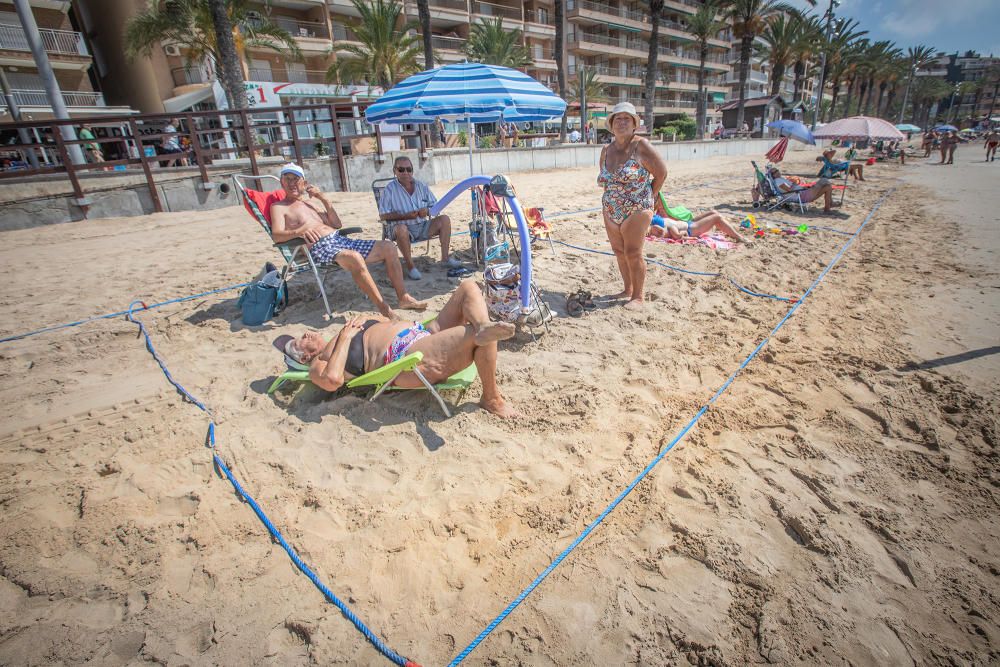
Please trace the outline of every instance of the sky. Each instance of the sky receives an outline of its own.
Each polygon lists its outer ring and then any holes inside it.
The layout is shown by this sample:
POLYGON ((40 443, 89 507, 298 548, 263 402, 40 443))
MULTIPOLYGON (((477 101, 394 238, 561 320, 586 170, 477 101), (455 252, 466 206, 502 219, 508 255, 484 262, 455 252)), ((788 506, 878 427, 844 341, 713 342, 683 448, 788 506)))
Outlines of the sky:
MULTIPOLYGON (((904 52, 907 47, 923 44, 948 53, 976 50, 982 55, 1000 56, 1000 0, 842 0, 835 12, 835 16, 854 18, 861 24, 860 29, 870 31, 866 37, 873 40, 893 40, 904 52)), ((818 0, 818 5, 812 11, 818 14, 825 12, 830 0, 818 0)), ((790 4, 804 8, 809 8, 805 0, 790 0, 790 4)))

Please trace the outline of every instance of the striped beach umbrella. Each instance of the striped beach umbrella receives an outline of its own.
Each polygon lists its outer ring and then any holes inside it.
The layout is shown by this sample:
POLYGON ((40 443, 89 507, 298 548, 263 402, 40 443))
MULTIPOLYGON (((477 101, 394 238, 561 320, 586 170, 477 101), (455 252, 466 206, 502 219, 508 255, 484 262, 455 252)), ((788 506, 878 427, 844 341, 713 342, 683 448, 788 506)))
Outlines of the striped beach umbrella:
POLYGON ((784 158, 787 148, 789 140, 787 137, 782 137, 765 155, 771 163, 780 163, 784 158))
POLYGON ((463 62, 439 67, 410 76, 387 92, 365 111, 368 122, 419 123, 430 123, 439 118, 472 122, 494 122, 502 119, 513 122, 540 121, 562 116, 566 109, 566 102, 533 78, 517 70, 488 64, 463 62))
POLYGON ((365 115, 369 123, 387 122, 396 123, 431 123, 438 118, 466 122, 469 126, 469 143, 470 171, 472 167, 472 124, 501 121, 518 122, 540 121, 563 116, 567 106, 565 101, 533 78, 517 70, 488 64, 463 62, 439 67, 413 75, 399 83, 366 109, 365 115))

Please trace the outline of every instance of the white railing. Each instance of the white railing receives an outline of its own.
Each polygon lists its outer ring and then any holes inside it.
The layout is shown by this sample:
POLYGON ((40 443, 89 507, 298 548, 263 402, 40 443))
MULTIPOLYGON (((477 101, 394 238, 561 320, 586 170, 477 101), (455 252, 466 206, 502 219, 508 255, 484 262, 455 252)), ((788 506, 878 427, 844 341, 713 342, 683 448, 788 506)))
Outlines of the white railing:
POLYGON ((467 42, 468 41, 460 38, 456 38, 440 36, 432 36, 432 44, 434 48, 451 51, 462 51, 467 42))
MULTIPOLYGON (((96 106, 101 107, 106 106, 102 93, 86 91, 63 91, 62 94, 65 105, 69 107, 91 107, 96 106)), ((49 107, 49 101, 45 90, 39 89, 16 89, 11 91, 17 106, 49 107)), ((4 97, 0 95, 0 103, 6 104, 4 97)))
MULTIPOLYGON (((89 55, 81 33, 76 32, 41 28, 39 32, 44 49, 50 53, 56 53, 83 56, 89 55)), ((30 51, 26 34, 21 26, 9 24, 0 24, 0 49, 5 49, 21 51, 30 51)))

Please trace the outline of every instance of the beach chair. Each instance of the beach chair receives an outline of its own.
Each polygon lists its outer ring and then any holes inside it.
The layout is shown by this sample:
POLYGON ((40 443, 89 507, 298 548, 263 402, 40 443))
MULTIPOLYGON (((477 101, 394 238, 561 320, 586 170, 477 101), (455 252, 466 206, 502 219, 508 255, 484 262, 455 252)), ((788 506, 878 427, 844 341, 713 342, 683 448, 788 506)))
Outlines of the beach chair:
MULTIPOLYGON (((378 210, 381 197, 387 185, 396 178, 384 178, 382 179, 377 179, 372 182, 371 187, 374 196, 377 211, 381 214, 378 210)), ((387 221, 381 219, 381 215, 379 215, 379 221, 382 226, 382 239, 395 241, 394 237, 390 236, 390 231, 394 223, 387 221)), ((426 240, 425 253, 429 255, 430 249, 430 238, 426 240)))
POLYGON ((767 210, 771 211, 786 205, 797 204, 801 212, 805 212, 806 203, 801 200, 801 193, 809 188, 796 188, 788 192, 783 192, 776 184, 768 169, 761 171, 755 161, 751 161, 756 175, 762 203, 767 210))
MULTIPOLYGON (((451 413, 439 392, 449 390, 468 388, 477 378, 476 367, 474 363, 440 383, 433 386, 417 368, 423 357, 422 352, 413 352, 396 361, 348 381, 345 385, 350 389, 360 389, 365 390, 371 388, 375 390, 369 401, 373 401, 386 391, 408 391, 396 387, 392 384, 399 375, 405 372, 413 372, 436 400, 447 417, 451 418, 451 413)), ((290 363, 288 369, 273 381, 267 392, 269 396, 287 382, 310 382, 308 367, 293 367, 290 363)))
MULTIPOLYGON (((279 188, 269 191, 251 189, 246 185, 246 181, 256 181, 262 184, 272 179, 280 187, 280 181, 277 177, 269 175, 261 176, 234 174, 232 178, 241 201, 247 210, 267 234, 274 247, 278 249, 285 262, 282 272, 282 278, 288 280, 297 273, 311 271, 314 276, 323 300, 327 317, 332 316, 330 305, 319 270, 312 257, 304 240, 296 239, 281 243, 274 242, 271 232, 269 213, 270 205, 284 198, 284 191, 279 188)), ((345 235, 362 231, 360 227, 351 227, 338 230, 338 234, 345 235)), ((327 270, 336 265, 330 265, 327 270)))

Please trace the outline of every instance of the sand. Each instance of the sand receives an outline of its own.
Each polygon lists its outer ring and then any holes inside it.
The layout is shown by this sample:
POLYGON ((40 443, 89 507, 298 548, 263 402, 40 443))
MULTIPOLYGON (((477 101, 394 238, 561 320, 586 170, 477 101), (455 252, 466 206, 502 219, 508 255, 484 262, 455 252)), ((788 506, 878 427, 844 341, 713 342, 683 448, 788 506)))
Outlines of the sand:
MULTIPOLYGON (((997 172, 970 146, 953 166, 877 164, 834 216, 777 212, 766 218, 854 231, 882 195, 895 188, 842 260, 683 440, 608 518, 468 659, 468 664, 744 664, 748 663, 983 664, 1000 660, 997 493, 998 395, 997 172)), ((327 279, 339 318, 325 325, 315 284, 294 281, 292 306, 271 326, 244 327, 231 292, 141 314, 173 375, 214 411, 221 456, 322 580, 395 650, 427 666, 446 663, 572 541, 689 420, 789 309, 788 303, 744 295, 725 281, 651 267, 644 313, 607 305, 578 319, 565 317, 565 295, 581 286, 603 295, 621 289, 612 258, 559 248, 555 257, 543 246, 536 253, 537 283, 558 314, 548 335, 502 342, 498 375, 503 393, 526 417, 507 423, 476 409, 480 386, 447 397, 456 414, 447 420, 429 397, 416 393, 369 401, 354 394, 331 396, 313 388, 265 393, 282 362, 269 343, 277 333, 335 327, 367 305, 342 272, 327 279)), ((177 397, 145 349, 135 326, 117 318, 0 345, 0 504, 0 664, 383 664, 376 651, 294 566, 211 463, 204 414, 177 397)), ((235 209, 76 223, 2 233, 5 274, 0 336, 124 308, 131 300, 158 301, 243 282, 275 255, 243 210, 235 209)), ((723 273, 753 290, 799 297, 849 237, 814 229, 797 237, 768 237, 745 249, 723 251, 649 243, 648 255, 678 267, 723 273)), ((668 186, 687 207, 746 213, 751 172, 745 158, 672 163, 668 186)), ((599 205, 594 170, 511 175, 523 202, 553 213, 599 205)), ((598 213, 554 218, 557 239, 600 250, 607 247, 598 213)), ((455 284, 422 253, 412 293, 439 308, 455 284)), ((341 216, 378 234, 370 195, 335 194, 341 216)), ((816 166, 797 153, 785 171, 808 173, 816 166)), ((457 229, 468 219, 453 205, 457 229)))

